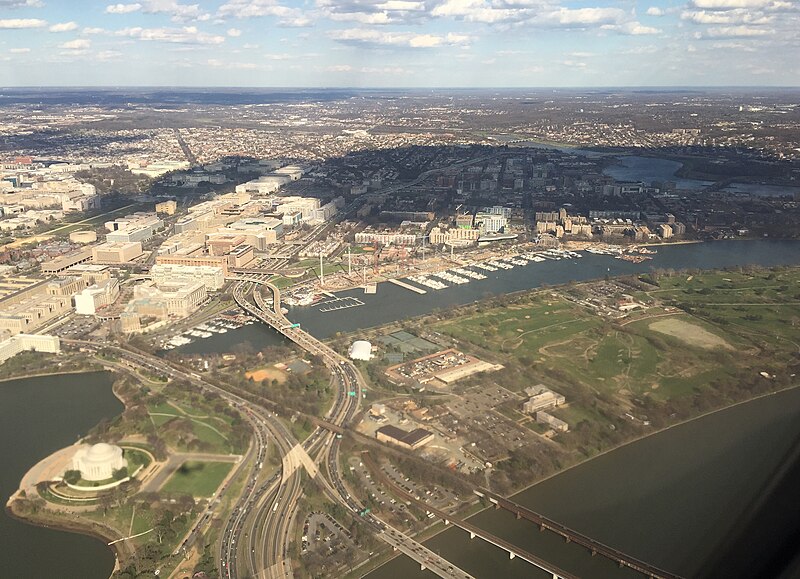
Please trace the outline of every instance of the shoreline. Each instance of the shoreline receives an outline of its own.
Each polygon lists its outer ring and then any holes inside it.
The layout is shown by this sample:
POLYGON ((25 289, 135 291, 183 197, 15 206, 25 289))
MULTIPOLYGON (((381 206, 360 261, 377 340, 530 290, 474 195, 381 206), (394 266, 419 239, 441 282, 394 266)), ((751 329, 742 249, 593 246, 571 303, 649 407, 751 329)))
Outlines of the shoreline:
POLYGON ((514 492, 506 497, 510 499, 554 477, 562 474, 597 458, 635 443, 701 419, 760 399, 790 391, 800 389, 800 383, 770 392, 763 393, 754 397, 732 403, 680 421, 649 433, 639 436, 608 449, 604 450, 597 454, 579 461, 557 472, 551 474, 514 492))
POLYGON ((118 547, 119 543, 109 545, 108 543, 120 538, 103 534, 100 529, 108 529, 97 523, 87 524, 80 524, 81 519, 77 519, 68 523, 61 524, 35 518, 27 518, 13 511, 13 501, 5 506, 5 514, 10 518, 20 523, 59 532, 67 532, 87 536, 102 542, 106 548, 110 550, 114 556, 114 564, 109 574, 109 578, 118 569, 120 558, 122 554, 118 547))
MULTIPOLYGON (((58 518, 50 520, 46 513, 41 513, 34 517, 29 518, 14 511, 14 506, 17 501, 22 499, 19 493, 23 491, 21 485, 30 471, 44 461, 58 453, 70 448, 69 446, 57 450, 44 457, 25 472, 20 480, 20 487, 9 496, 4 507, 5 512, 8 517, 20 523, 48 529, 60 532, 78 534, 91 537, 104 543, 114 556, 114 566, 109 575, 110 576, 118 569, 120 558, 125 555, 117 545, 121 544, 108 545, 109 542, 119 538, 111 533, 112 529, 106 527, 95 521, 90 521, 78 516, 69 520, 62 520, 58 518), (108 529, 108 534, 101 532, 108 529)), ((31 378, 108 372, 115 376, 110 388, 113 396, 123 404, 124 408, 123 412, 128 409, 128 403, 117 393, 117 385, 119 381, 119 370, 103 366, 99 369, 89 370, 75 370, 51 372, 43 372, 31 375, 0 379, 0 383, 31 378)))
POLYGON ((20 380, 31 378, 46 377, 50 376, 67 375, 90 373, 109 371, 102 368, 98 369, 93 369, 73 370, 59 371, 43 372, 4 378, 0 378, 0 384, 11 381, 20 380))
MULTIPOLYGON (((743 400, 685 419, 652 432, 632 439, 610 448, 590 457, 585 458, 563 469, 553 473, 522 488, 504 497, 510 500, 544 482, 605 455, 633 444, 703 418, 764 398, 795 390, 800 389, 800 383, 771 392, 760 394, 754 397, 743 400)), ((363 579, 401 555, 398 553, 385 562, 360 576, 363 579)), ((421 540, 424 543, 450 528, 445 526, 421 540)), ((492 508, 487 506, 468 516, 463 520, 468 520, 492 508)), ((480 499, 476 502, 480 505, 480 499)))

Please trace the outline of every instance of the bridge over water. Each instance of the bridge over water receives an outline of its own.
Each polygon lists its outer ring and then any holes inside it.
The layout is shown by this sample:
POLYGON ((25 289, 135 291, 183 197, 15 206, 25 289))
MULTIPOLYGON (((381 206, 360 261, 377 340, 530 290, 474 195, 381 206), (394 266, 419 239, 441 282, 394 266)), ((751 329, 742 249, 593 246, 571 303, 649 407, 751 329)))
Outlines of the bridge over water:
POLYGON ((518 519, 525 519, 534 523, 543 531, 547 530, 562 536, 566 541, 578 544, 586 548, 593 556, 598 554, 614 561, 621 567, 628 567, 654 579, 680 579, 680 576, 670 573, 631 556, 619 550, 604 544, 512 501, 484 489, 473 491, 476 495, 486 498, 498 509, 502 508, 515 514, 518 519))

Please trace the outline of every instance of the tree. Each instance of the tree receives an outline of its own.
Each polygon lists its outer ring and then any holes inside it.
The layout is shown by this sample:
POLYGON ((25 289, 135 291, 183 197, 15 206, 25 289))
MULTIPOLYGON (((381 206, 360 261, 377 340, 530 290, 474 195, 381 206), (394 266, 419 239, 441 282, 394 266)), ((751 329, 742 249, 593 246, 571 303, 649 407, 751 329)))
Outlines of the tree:
POLYGON ((67 470, 64 474, 63 478, 66 483, 71 484, 76 484, 81 478, 81 472, 78 470, 67 470))
POLYGON ((128 471, 127 467, 123 466, 122 468, 118 469, 114 469, 112 473, 112 478, 117 481, 123 480, 128 477, 128 471))

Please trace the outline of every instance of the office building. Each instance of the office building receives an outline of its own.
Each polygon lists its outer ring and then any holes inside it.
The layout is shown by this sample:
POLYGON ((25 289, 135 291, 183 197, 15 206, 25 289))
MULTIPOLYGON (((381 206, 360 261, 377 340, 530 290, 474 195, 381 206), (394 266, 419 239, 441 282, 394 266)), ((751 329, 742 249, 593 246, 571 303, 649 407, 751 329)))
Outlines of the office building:
POLYGON ((143 251, 141 242, 109 242, 96 246, 92 250, 92 262, 102 264, 122 264, 129 263, 143 255, 143 251))

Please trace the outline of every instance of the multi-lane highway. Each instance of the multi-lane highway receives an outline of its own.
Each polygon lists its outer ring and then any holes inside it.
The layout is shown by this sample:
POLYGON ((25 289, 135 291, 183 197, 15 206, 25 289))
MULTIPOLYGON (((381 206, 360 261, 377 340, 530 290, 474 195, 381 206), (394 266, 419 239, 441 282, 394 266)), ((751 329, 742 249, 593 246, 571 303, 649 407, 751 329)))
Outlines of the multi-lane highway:
MULTIPOLYGON (((249 399, 224 389, 182 366, 132 348, 78 340, 62 340, 66 344, 94 350, 109 349, 127 363, 159 372, 171 378, 185 380, 200 388, 216 393, 241 412, 252 428, 254 435, 249 449, 239 468, 246 473, 245 484, 224 526, 217 546, 221 576, 227 579, 245 577, 272 578, 293 576, 288 550, 292 540, 297 503, 302 493, 302 476, 305 471, 318 483, 329 500, 342 504, 358 516, 365 508, 349 491, 339 470, 339 451, 342 440, 334 433, 319 426, 301 445, 276 415, 249 399), (271 442, 283 459, 281 471, 265 480, 260 474, 271 442)), ((364 382, 359 372, 351 362, 289 321, 280 310, 280 291, 259 277, 237 282, 233 296, 243 309, 285 336, 307 352, 320 357, 329 369, 338 394, 325 416, 326 423, 339 427, 347 425, 358 412, 364 382), (266 287, 272 292, 272 308, 265 299, 255 287, 266 287)), ((378 537, 442 577, 469 578, 468 574, 371 514, 366 514, 364 521, 378 537)), ((214 504, 198 518, 179 550, 188 545, 214 518, 214 504)), ((219 491, 218 498, 228 497, 230 481, 219 491)))
MULTIPOLYGON (((256 318, 265 323, 308 352, 321 358, 331 372, 332 379, 337 388, 337 397, 325 417, 328 422, 337 426, 346 426, 358 411, 364 384, 362 376, 351 362, 288 320, 280 310, 280 289, 266 281, 266 275, 240 279, 233 292, 237 304, 256 318), (272 293, 271 304, 260 294, 259 287, 266 288, 272 293)), ((339 469, 339 454, 341 439, 319 426, 301 446, 309 455, 317 457, 327 470, 328 477, 317 476, 315 480, 321 485, 323 491, 330 500, 343 504, 354 513, 364 513, 364 507, 348 490, 339 469)), ((364 520, 380 538, 441 577, 470 578, 469 574, 371 514, 365 514, 364 520)), ((253 529, 271 527, 272 531, 266 545, 260 541, 251 543, 256 552, 260 549, 272 554, 271 560, 279 563, 285 559, 287 546, 291 538, 284 530, 291 527, 296 501, 292 499, 283 502, 288 508, 285 513, 277 513, 283 505, 272 504, 271 517, 268 502, 252 509, 256 521, 261 517, 261 525, 253 524, 253 529), (283 518, 285 526, 277 526, 272 522, 276 515, 283 518), (284 540, 282 551, 277 547, 279 538, 284 540)), ((250 569, 260 577, 280 577, 290 575, 291 571, 285 564, 274 565, 265 569, 250 569)), ((283 483, 276 492, 294 497, 295 483, 283 483)))

